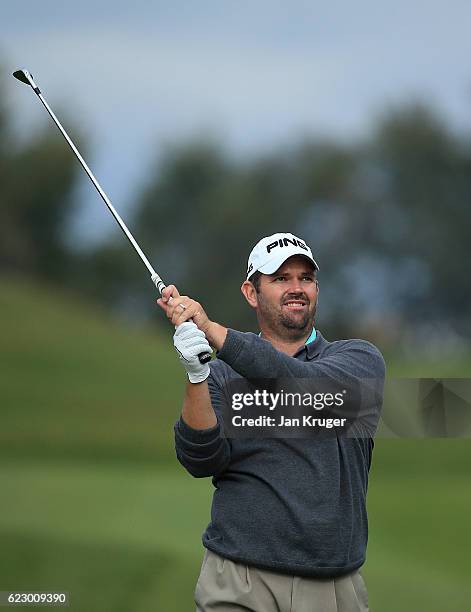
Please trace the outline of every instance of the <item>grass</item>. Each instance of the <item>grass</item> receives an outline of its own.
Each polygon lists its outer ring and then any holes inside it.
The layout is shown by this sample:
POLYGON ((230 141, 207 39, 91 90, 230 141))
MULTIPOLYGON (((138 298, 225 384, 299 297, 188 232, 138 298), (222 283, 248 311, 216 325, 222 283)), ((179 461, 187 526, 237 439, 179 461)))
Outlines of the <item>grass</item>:
POLYGON ((172 452, 172 428, 179 411, 184 375, 169 349, 170 337, 158 336, 154 330, 131 331, 84 304, 78 304, 71 298, 41 290, 29 284, 4 282, 1 286, 0 309, 1 332, 3 349, 0 355, 2 412, 2 427, 0 431, 0 452, 8 455, 41 454, 98 458, 168 460, 172 452))
POLYGON ((466 483, 469 478, 467 474, 471 452, 471 440, 379 440, 376 445, 368 499, 370 538, 367 561, 364 572, 368 583, 373 611, 418 610, 459 612, 466 609, 471 596, 468 553, 471 542, 471 534, 466 524, 471 506, 471 491, 466 483))
POLYGON ((190 561, 172 556, 166 557, 157 551, 136 550, 125 546, 64 540, 60 538, 47 537, 42 534, 28 534, 9 532, 0 532, 1 544, 7 552, 0 561, 0 567, 3 587, 16 591, 67 592, 71 610, 96 612, 107 611, 120 612, 156 610, 187 610, 191 596, 194 568, 190 561), (181 574, 181 578, 176 586, 174 577, 181 574))
MULTIPOLYGON (((181 612, 194 609, 193 592, 203 552, 200 537, 208 521, 212 487, 209 479, 195 480, 185 473, 174 458, 172 425, 179 412, 184 376, 169 347, 170 336, 158 335, 153 330, 131 331, 73 298, 26 283, 5 280, 0 284, 1 384, 0 471, 0 590, 66 590, 70 593, 72 611, 150 611, 181 612)), ((368 585, 372 612, 462 611, 468 608, 471 592, 467 554, 471 545, 468 518, 471 506, 468 468, 471 456, 471 440, 377 439, 369 489, 370 544, 364 574, 368 585)), ((440 363, 410 363, 409 374, 439 375, 440 363)), ((463 376, 471 361, 465 359, 446 371, 442 376, 463 376)), ((391 376, 405 371, 402 364, 388 361, 391 376)))
POLYGON ((176 468, 158 468, 148 465, 87 465, 46 462, 15 461, 1 467, 0 474, 4 504, 0 516, 0 539, 3 545, 0 560, 0 585, 3 590, 55 589, 69 592, 73 609, 94 611, 121 610, 189 610, 203 550, 199 537, 209 520, 210 481, 195 480, 176 468))
MULTIPOLYGON (((56 589, 69 591, 74 610, 164 610, 174 612, 192 609, 192 595, 202 556, 200 536, 208 521, 211 489, 209 480, 194 480, 177 468, 146 465, 81 465, 76 462, 59 464, 53 461, 34 462, 15 460, 3 466, 0 472, 3 502, 0 518, 0 537, 2 544, 0 571, 2 589, 56 589)), ((467 553, 471 544, 467 521, 471 500, 463 458, 470 453, 469 444, 443 441, 438 462, 436 442, 420 442, 422 449, 413 448, 409 441, 384 440, 377 449, 369 496, 370 542, 368 561, 363 570, 369 589, 371 609, 385 612, 426 610, 432 612, 446 609, 452 612, 465 610, 471 594, 467 553), (409 459, 420 451, 423 460, 405 470, 406 463, 399 462, 399 471, 381 470, 402 451, 409 459), (440 463, 440 470, 429 469, 440 463)))

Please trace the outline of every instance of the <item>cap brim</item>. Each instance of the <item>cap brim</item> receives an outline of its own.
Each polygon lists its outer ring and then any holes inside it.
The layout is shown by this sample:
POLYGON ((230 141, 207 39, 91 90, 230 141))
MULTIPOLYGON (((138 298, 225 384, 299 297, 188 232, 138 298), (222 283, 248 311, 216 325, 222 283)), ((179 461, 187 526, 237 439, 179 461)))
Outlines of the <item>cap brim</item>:
POLYGON ((286 260, 292 257, 299 256, 306 258, 309 262, 313 264, 315 269, 320 270, 315 260, 308 255, 303 253, 295 253, 287 255, 281 254, 275 259, 273 259, 259 268, 258 267, 258 271, 264 274, 272 274, 276 272, 282 265, 286 260))

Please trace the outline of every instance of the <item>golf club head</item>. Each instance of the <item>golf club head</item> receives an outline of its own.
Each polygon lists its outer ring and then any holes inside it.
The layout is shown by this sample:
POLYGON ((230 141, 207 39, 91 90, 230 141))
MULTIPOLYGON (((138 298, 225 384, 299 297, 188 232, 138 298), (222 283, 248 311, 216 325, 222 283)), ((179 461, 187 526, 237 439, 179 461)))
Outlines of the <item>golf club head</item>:
POLYGON ((19 69, 12 73, 14 77, 26 84, 31 84, 31 83, 29 79, 31 78, 32 80, 32 76, 27 70, 23 69, 19 69))
POLYGON ((39 89, 35 83, 32 75, 27 70, 23 69, 19 69, 13 72, 13 76, 20 81, 26 84, 31 86, 36 93, 40 93, 39 89))

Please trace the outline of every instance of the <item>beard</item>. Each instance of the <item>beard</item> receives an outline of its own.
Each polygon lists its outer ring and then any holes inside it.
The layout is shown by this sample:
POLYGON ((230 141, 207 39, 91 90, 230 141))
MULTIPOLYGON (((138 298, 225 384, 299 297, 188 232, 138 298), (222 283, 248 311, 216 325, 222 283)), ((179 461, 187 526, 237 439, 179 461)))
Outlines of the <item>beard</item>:
POLYGON ((300 338, 307 333, 313 328, 317 307, 317 300, 313 305, 305 294, 290 295, 283 298, 279 304, 275 304, 268 302, 259 292, 258 301, 260 314, 271 329, 282 337, 290 340, 300 338), (290 300, 297 299, 302 300, 306 303, 307 307, 303 312, 287 312, 283 310, 283 305, 290 300))
POLYGON ((281 325, 286 329, 290 329, 303 331, 308 329, 310 327, 309 324, 312 319, 313 323, 313 318, 308 310, 300 317, 299 315, 295 318, 286 314, 280 313, 279 321, 281 325))

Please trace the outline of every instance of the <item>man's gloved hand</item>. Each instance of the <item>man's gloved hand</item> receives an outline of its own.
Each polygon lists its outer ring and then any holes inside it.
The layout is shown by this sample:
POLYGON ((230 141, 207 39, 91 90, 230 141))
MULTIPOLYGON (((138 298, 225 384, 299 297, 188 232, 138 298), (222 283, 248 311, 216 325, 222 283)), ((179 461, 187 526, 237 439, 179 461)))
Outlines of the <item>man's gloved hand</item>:
POLYGON ((199 362, 198 355, 205 352, 211 353, 212 351, 203 331, 199 330, 195 323, 187 321, 179 325, 176 330, 173 338, 175 348, 179 354, 180 360, 185 368, 191 383, 196 383, 203 382, 209 376, 210 368, 208 363, 202 364, 199 362))

